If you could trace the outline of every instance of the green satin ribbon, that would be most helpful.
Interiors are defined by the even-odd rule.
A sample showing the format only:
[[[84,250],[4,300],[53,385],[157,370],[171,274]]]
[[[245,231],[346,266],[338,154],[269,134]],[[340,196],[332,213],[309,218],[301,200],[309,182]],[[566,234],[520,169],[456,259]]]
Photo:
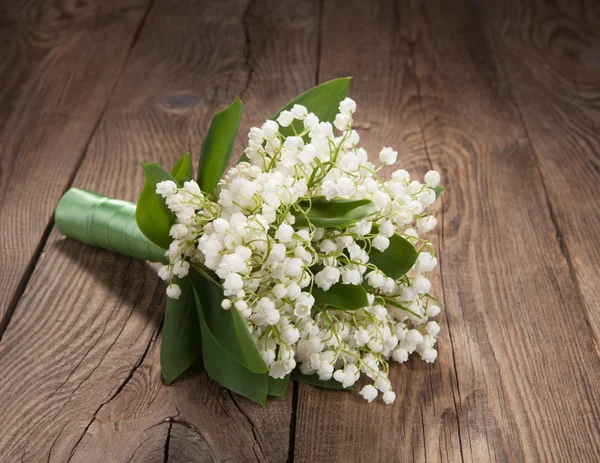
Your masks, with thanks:
[[[151,242],[145,237],[137,226],[135,216],[136,204],[111,198],[78,188],[71,188],[62,197],[57,206],[55,214],[55,223],[60,233],[64,235],[92,246],[96,246],[142,260],[166,263],[165,251]]]

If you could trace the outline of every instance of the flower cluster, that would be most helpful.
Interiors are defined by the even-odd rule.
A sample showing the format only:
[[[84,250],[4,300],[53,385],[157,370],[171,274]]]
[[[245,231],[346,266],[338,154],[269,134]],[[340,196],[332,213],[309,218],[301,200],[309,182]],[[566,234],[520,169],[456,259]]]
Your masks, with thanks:
[[[297,105],[249,132],[245,155],[247,160],[230,169],[210,195],[203,194],[195,181],[186,182],[181,189],[171,181],[159,182],[157,189],[177,218],[171,229],[172,243],[167,252],[170,261],[158,274],[170,283],[167,290],[168,297],[179,298],[180,291],[172,277],[185,277],[191,265],[200,265],[216,274],[224,290],[223,310],[235,308],[245,320],[272,377],[281,379],[297,367],[304,375],[318,375],[320,380],[336,380],[345,387],[353,386],[362,372],[373,381],[359,392],[370,403],[381,392],[385,403],[394,403],[395,397],[389,378],[388,360],[404,363],[415,351],[427,362],[434,362],[438,354],[434,347],[441,326],[433,319],[440,314],[439,302],[430,294],[430,282],[427,276],[437,265],[433,245],[421,236],[436,227],[436,220],[428,208],[434,203],[440,176],[436,171],[427,172],[424,183],[412,179],[406,170],[396,170],[387,181],[380,177],[379,170],[396,162],[397,152],[386,146],[379,154],[379,166],[370,162],[366,151],[359,146],[359,134],[351,128],[356,103],[347,97],[340,104],[334,123],[322,122],[304,107]],[[371,200],[377,208],[375,213],[347,226],[334,228],[318,228],[308,220],[297,226],[298,217],[306,217],[306,204],[316,197]],[[415,245],[419,255],[413,268],[397,280],[390,278],[369,260],[371,250],[386,251],[394,234]],[[368,306],[358,310],[343,310],[321,304],[313,295],[315,286],[324,291],[339,285],[363,285],[367,290]]]

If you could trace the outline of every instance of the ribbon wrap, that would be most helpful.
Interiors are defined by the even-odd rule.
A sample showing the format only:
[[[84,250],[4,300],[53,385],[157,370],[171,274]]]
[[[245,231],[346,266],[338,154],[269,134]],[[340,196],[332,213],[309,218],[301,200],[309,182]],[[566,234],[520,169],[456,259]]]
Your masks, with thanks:
[[[96,246],[142,260],[166,263],[165,251],[147,239],[138,228],[135,215],[136,204],[108,197],[92,192],[77,188],[71,188],[62,197],[57,206],[55,214],[55,223],[59,232],[64,235],[92,246]]]

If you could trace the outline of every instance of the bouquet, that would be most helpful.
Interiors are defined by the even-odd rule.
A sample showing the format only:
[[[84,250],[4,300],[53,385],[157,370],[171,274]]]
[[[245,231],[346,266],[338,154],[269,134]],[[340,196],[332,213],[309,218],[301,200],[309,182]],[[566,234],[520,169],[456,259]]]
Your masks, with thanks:
[[[265,406],[267,395],[283,396],[290,379],[330,388],[352,389],[362,373],[369,379],[359,394],[370,403],[380,394],[386,405],[396,399],[389,377],[389,360],[404,363],[414,351],[426,362],[436,361],[435,343],[441,327],[436,320],[441,311],[439,301],[431,295],[428,274],[438,265],[432,244],[423,236],[437,225],[430,209],[442,191],[438,172],[428,171],[423,183],[412,179],[406,170],[395,170],[387,181],[382,178],[380,170],[397,162],[397,152],[386,146],[380,151],[378,164],[371,163],[352,126],[356,105],[347,95],[351,79],[335,79],[300,95],[259,127],[250,129],[247,146],[238,164],[226,171],[242,115],[240,99],[214,117],[202,145],[198,174],[194,181],[190,154],[186,152],[169,173],[156,163],[141,164],[146,180],[137,205],[74,188],[65,193],[56,209],[56,224],[60,232],[75,239],[141,259],[164,263],[157,275],[167,282],[167,305],[162,334],[161,367],[166,383],[170,383],[201,357],[207,374],[227,388]]]

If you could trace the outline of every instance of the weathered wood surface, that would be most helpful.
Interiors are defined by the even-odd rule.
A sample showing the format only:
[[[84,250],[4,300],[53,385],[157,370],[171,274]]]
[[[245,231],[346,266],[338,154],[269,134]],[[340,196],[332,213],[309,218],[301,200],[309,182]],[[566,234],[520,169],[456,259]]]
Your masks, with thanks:
[[[598,287],[600,201],[594,199],[599,170],[600,12],[596,2],[486,1],[281,2],[273,0],[208,2],[157,0],[152,4],[141,0],[126,3],[28,2],[23,6],[1,1],[0,92],[0,202],[4,242],[0,264],[0,310],[7,328],[0,342],[0,461],[142,461],[599,461],[600,457],[600,361],[597,348],[600,325],[600,293]],[[395,406],[367,405],[356,395],[296,385],[263,409],[209,381],[199,365],[169,388],[161,382],[158,360],[165,291],[150,266],[64,239],[51,227],[51,213],[61,192],[70,184],[134,201],[143,182],[138,162],[153,159],[169,166],[183,149],[196,153],[213,113],[239,95],[246,105],[242,133],[298,93],[320,81],[354,74],[352,95],[358,102],[357,120],[364,145],[374,156],[384,144],[398,148],[404,167],[421,176],[432,167],[441,171],[449,190],[443,197],[436,240],[441,266],[434,284],[447,309],[435,365],[415,360],[392,370],[397,398]],[[245,141],[243,134],[236,145],[238,153]]]
[[[21,295],[47,237],[48,227],[57,201],[70,184],[119,76],[148,7],[148,0],[70,2],[65,0],[50,2],[39,0],[23,2],[2,1],[0,7],[0,176],[0,232],[3,244],[0,249],[0,333],[4,330]]]

